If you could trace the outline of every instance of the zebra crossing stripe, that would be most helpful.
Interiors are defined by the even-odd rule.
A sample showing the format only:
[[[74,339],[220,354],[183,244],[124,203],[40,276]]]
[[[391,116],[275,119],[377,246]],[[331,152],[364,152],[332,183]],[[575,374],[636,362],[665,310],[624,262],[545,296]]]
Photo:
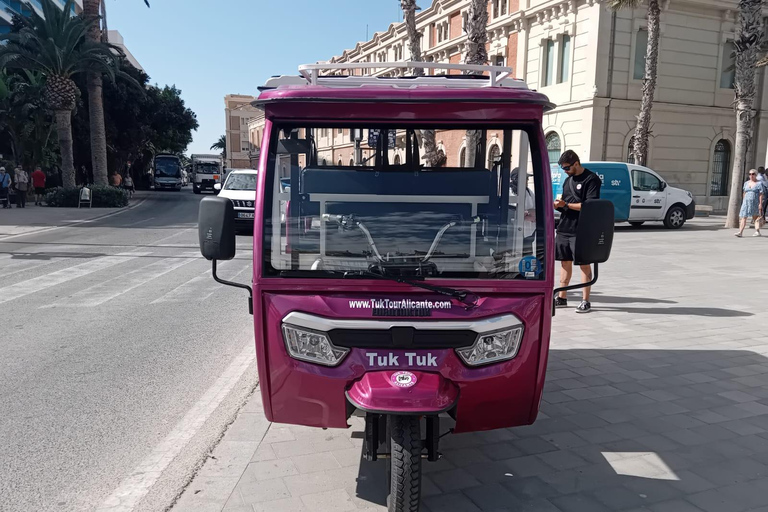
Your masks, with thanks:
[[[101,257],[81,264],[7,286],[0,288],[0,304],[32,294],[85,276],[129,261],[141,255],[140,253],[124,253],[119,255]]]
[[[79,291],[52,304],[43,307],[95,307],[107,302],[198,259],[199,258],[165,258],[149,265],[131,271],[116,277]]]
[[[151,304],[164,303],[180,303],[201,302],[207,299],[214,293],[221,288],[221,285],[213,280],[210,268],[201,275],[191,279],[151,302]],[[226,279],[232,281],[237,281],[237,279],[244,271],[252,269],[249,265],[240,270],[232,276],[227,276]]]

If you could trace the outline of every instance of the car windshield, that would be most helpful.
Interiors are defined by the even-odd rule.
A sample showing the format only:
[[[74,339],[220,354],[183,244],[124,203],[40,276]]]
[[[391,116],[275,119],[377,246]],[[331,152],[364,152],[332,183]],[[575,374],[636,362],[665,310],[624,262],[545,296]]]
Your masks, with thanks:
[[[181,177],[181,167],[178,158],[155,158],[155,175],[162,177]]]
[[[276,125],[271,138],[264,215],[264,252],[266,275],[338,276],[339,272],[372,271],[380,274],[407,277],[434,277],[480,279],[543,279],[544,248],[542,195],[538,193],[543,172],[537,147],[538,135],[529,138],[527,132],[509,127],[474,129],[468,126],[432,129],[428,127],[413,128],[352,126],[312,127]]]
[[[257,176],[255,173],[230,173],[225,183],[224,188],[226,190],[255,191]]]
[[[220,172],[219,167],[216,163],[210,162],[201,162],[196,164],[196,172],[203,174],[214,174]]]

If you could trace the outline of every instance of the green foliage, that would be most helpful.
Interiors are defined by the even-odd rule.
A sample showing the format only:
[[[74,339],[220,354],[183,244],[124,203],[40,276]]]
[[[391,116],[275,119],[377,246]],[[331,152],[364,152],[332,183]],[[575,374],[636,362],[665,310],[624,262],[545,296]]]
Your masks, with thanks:
[[[192,132],[199,126],[195,114],[186,107],[179,90],[174,87],[161,88],[149,85],[149,77],[123,60],[120,64],[122,72],[130,76],[143,87],[143,93],[121,81],[115,83],[105,82],[103,86],[105,122],[109,165],[110,169],[122,170],[129,160],[133,163],[134,177],[138,187],[142,185],[142,170],[147,169],[154,154],[162,152],[177,154],[183,153],[192,139]],[[81,102],[73,118],[73,130],[76,167],[90,167],[89,115],[87,102]],[[85,88],[85,76],[75,78],[79,87]]]
[[[86,41],[85,36],[91,25],[99,20],[85,20],[81,17],[71,17],[70,13],[75,0],[67,0],[63,9],[54,4],[53,0],[42,0],[43,17],[33,10],[30,16],[18,18],[22,28],[18,31],[0,35],[0,41],[5,43],[0,48],[0,68],[24,69],[38,71],[49,77],[53,76],[68,78],[82,72],[93,71],[105,74],[113,81],[119,73],[116,56],[124,54],[119,47],[107,43]]]
[[[123,189],[110,186],[90,186],[93,200],[92,206],[107,208],[124,207],[128,205],[128,192]],[[53,207],[77,207],[79,200],[81,188],[77,187],[71,188],[66,188],[58,187],[48,192],[45,196],[44,200],[47,205]]]

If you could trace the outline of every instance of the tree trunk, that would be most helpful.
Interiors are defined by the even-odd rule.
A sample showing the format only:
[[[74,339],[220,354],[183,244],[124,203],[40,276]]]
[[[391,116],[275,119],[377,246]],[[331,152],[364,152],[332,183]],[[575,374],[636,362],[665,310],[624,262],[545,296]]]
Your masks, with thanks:
[[[734,159],[731,177],[729,203],[725,227],[734,228],[738,226],[738,215],[742,200],[743,174],[747,164],[748,150],[753,134],[754,105],[757,92],[756,83],[756,65],[762,40],[761,8],[762,0],[739,0],[739,22],[734,44],[736,48],[735,77],[734,87],[736,99],[735,103],[737,118],[737,128]]]
[[[635,132],[633,152],[636,164],[645,166],[647,162],[650,135],[651,131],[651,114],[657,81],[657,74],[660,39],[660,9],[659,0],[649,0],[647,19],[648,41],[645,68],[645,74],[643,82],[641,107]]]
[[[106,136],[103,105],[102,76],[97,73],[88,73],[87,77],[90,130],[91,156],[94,181],[95,185],[108,185]],[[83,15],[86,20],[97,20],[90,27],[86,35],[87,40],[93,42],[101,42],[102,33],[99,22],[100,16],[101,0],[83,0]]]
[[[72,110],[55,110],[56,125],[61,155],[62,179],[64,187],[76,187],[73,155],[73,144],[71,120]]]
[[[467,48],[465,60],[465,64],[485,65],[488,61],[488,57],[486,45],[487,41],[488,5],[486,0],[472,0],[470,4],[468,12],[467,31]],[[464,166],[470,168],[475,166],[477,149],[480,139],[480,131],[476,130],[467,130],[466,135],[466,146]],[[467,74],[473,74],[473,72],[467,72]]]
[[[416,4],[416,0],[401,0],[401,5],[404,15],[404,21],[408,36],[410,56],[410,60],[414,62],[423,62],[420,46],[421,34],[417,31],[415,18]],[[444,164],[446,157],[443,151],[439,150],[436,141],[436,134],[434,130],[422,130],[421,132],[425,158],[429,167],[438,167]],[[423,68],[414,68],[414,76],[424,76],[425,73]]]

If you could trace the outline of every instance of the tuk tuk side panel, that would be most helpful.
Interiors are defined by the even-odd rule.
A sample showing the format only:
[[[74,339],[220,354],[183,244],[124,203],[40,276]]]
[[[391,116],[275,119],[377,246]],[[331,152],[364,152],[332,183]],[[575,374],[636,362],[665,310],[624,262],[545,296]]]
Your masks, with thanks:
[[[549,351],[552,323],[552,308],[554,297],[555,276],[559,272],[555,267],[555,253],[554,249],[555,237],[555,231],[554,208],[546,205],[554,205],[553,187],[548,155],[545,150],[546,146],[545,136],[543,130],[539,129],[538,140],[538,160],[542,176],[543,202],[545,206],[542,210],[546,216],[544,225],[548,228],[540,235],[544,238],[547,250],[545,255],[546,265],[545,284],[543,302],[538,313],[540,319],[538,336],[540,341],[539,348],[539,359],[537,369],[535,391],[529,414],[528,424],[534,423],[538,415],[545,382]],[[532,152],[534,159],[536,153]]]
[[[365,283],[360,283],[357,290],[341,294],[281,293],[260,292],[259,305],[264,317],[257,339],[259,354],[264,357],[259,366],[260,383],[265,404],[269,403],[268,420],[276,422],[321,427],[346,428],[348,409],[345,393],[354,382],[370,371],[410,369],[438,373],[461,388],[457,404],[460,411],[456,431],[463,432],[518,426],[530,423],[530,411],[537,394],[537,362],[540,356],[541,312],[543,308],[543,294],[519,297],[486,297],[477,309],[469,312],[457,305],[450,311],[437,310],[424,322],[446,320],[476,319],[513,313],[524,323],[525,331],[518,355],[510,361],[471,369],[462,363],[453,349],[371,349],[354,348],[337,367],[327,367],[298,361],[288,356],[282,334],[282,320],[289,312],[300,311],[324,318],[377,320],[370,311],[350,307],[350,302],[371,298],[371,292],[365,293]],[[371,352],[392,354],[400,357],[397,366],[371,367],[369,356]],[[408,364],[405,353],[415,353],[419,356],[432,355],[435,363],[428,369]],[[375,296],[397,300],[407,297],[416,300],[435,299],[431,295],[400,293]]]

